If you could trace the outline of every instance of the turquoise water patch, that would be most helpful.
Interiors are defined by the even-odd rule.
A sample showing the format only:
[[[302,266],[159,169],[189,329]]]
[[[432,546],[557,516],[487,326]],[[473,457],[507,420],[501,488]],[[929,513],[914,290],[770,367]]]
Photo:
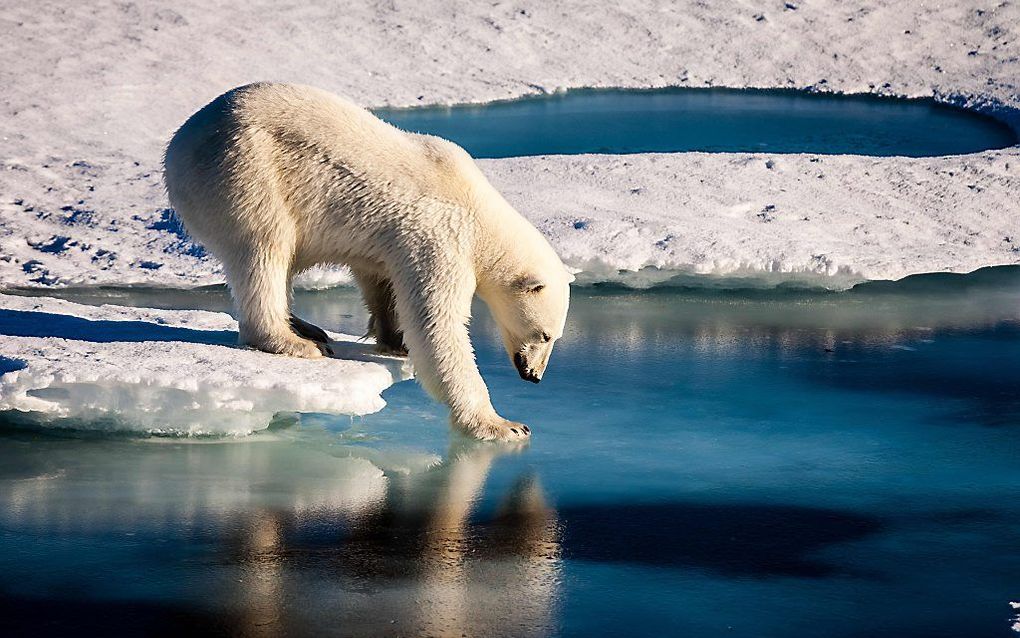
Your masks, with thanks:
[[[1016,145],[1018,137],[1007,125],[979,114],[926,99],[904,99],[863,95],[816,94],[799,91],[672,88],[655,90],[580,89],[550,95],[476,105],[375,110],[376,115],[405,130],[436,135],[457,142],[475,157],[484,158],[583,153],[716,152],[842,154],[921,157],[964,154]]]
[[[173,626],[214,634],[353,635],[559,635],[818,636],[903,635],[1010,635],[1011,601],[1020,600],[1017,485],[1020,481],[1020,272],[994,268],[976,276],[920,278],[901,284],[869,284],[841,294],[803,291],[630,291],[610,288],[575,290],[567,327],[542,384],[523,383],[512,368],[483,307],[471,326],[480,366],[499,411],[534,427],[534,440],[522,448],[470,444],[448,433],[446,413],[411,382],[390,387],[385,410],[362,418],[316,414],[280,414],[270,431],[241,440],[157,441],[49,431],[9,419],[0,431],[0,602],[11,633],[152,633]],[[297,314],[329,328],[358,333],[367,320],[354,290],[297,293]],[[62,291],[73,300],[221,309],[229,305],[225,292],[110,291]]]

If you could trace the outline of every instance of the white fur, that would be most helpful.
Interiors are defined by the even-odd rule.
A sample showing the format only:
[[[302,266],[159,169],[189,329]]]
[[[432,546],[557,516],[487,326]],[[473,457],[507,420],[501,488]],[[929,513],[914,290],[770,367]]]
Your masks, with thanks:
[[[266,351],[304,357],[321,357],[320,345],[297,334],[290,325],[290,283],[295,274],[317,264],[347,264],[353,271],[373,318],[370,327],[382,351],[409,351],[418,380],[432,395],[450,406],[452,422],[478,438],[507,440],[527,437],[530,429],[497,416],[476,366],[467,328],[472,298],[477,291],[501,326],[506,350],[524,378],[541,379],[555,340],[562,335],[572,278],[543,236],[498,194],[463,149],[443,139],[400,131],[346,100],[310,87],[265,83],[243,86],[226,93],[196,113],[178,130],[166,150],[165,179],[171,202],[191,234],[222,260],[239,316],[241,342]],[[301,323],[294,328],[312,337]]]

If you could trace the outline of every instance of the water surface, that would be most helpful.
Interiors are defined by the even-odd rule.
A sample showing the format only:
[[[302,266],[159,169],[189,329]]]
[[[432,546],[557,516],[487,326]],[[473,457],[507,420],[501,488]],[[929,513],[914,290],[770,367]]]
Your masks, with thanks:
[[[472,327],[480,363],[500,412],[534,427],[534,440],[524,449],[472,444],[448,435],[445,412],[411,382],[387,391],[388,408],[371,416],[281,415],[270,431],[245,439],[166,440],[53,431],[7,417],[0,433],[0,587],[5,624],[13,633],[175,633],[267,635],[436,635],[937,636],[1010,636],[1011,601],[1020,600],[1020,503],[1015,497],[1020,473],[1020,278],[1015,268],[968,278],[923,278],[892,286],[868,285],[847,293],[577,290],[566,331],[542,385],[520,382],[483,310]],[[357,333],[366,321],[354,292],[338,290],[297,295],[298,313],[323,325]],[[222,289],[191,293],[91,290],[64,293],[80,301],[223,308],[227,301]]]
[[[376,115],[406,130],[437,135],[457,142],[475,157],[494,158],[553,154],[675,152],[687,151],[840,154],[920,157],[962,154],[1016,145],[1018,139],[1009,126],[979,114],[924,99],[904,99],[863,95],[815,94],[797,91],[672,88],[655,90],[617,90],[581,89],[551,95],[477,105],[375,110]]]

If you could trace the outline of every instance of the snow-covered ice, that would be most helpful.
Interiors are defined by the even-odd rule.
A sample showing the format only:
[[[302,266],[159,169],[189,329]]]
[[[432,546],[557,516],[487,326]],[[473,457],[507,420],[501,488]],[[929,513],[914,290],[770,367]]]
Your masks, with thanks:
[[[0,284],[13,287],[134,282],[188,287],[221,281],[217,263],[185,238],[169,213],[160,181],[160,150],[176,126],[201,105],[228,88],[256,80],[296,81],[327,88],[370,106],[473,102],[582,87],[728,86],[927,96],[980,110],[1020,127],[1020,4],[991,1],[957,3],[845,2],[826,0],[792,3],[602,2],[466,4],[450,1],[281,5],[264,1],[208,3],[184,0],[173,5],[103,1],[75,4],[52,0],[6,6],[0,19],[0,56],[17,62],[0,68],[5,94],[0,111]],[[642,285],[678,274],[751,276],[773,281],[807,278],[836,289],[865,278],[894,278],[925,271],[965,271],[986,265],[1020,263],[1020,151],[1015,148],[973,155],[927,159],[700,154],[526,158],[486,161],[482,167],[517,206],[545,231],[583,281],[618,280]],[[319,271],[298,282],[314,287],[346,282],[344,272]]]
[[[616,281],[640,287],[684,274],[699,277],[702,285],[724,285],[739,277],[741,285],[773,285],[788,281],[840,289],[867,279],[896,279],[922,272],[969,272],[988,265],[1020,263],[1020,159],[997,151],[954,158],[920,158],[686,153],[615,156],[555,156],[482,161],[483,167],[494,184],[549,236],[566,263],[580,270],[579,281]]]
[[[303,82],[337,92],[369,107],[490,101],[579,87],[753,87],[928,97],[982,111],[1020,128],[1020,4],[1007,2],[905,3],[896,0],[708,3],[693,1],[460,3],[453,0],[327,4],[181,0],[170,6],[141,2],[45,0],[4,6],[0,19],[0,80],[0,288],[106,284],[198,286],[222,281],[219,264],[187,236],[169,208],[161,182],[161,150],[175,128],[200,106],[231,87],[259,80]],[[683,275],[707,283],[799,281],[841,289],[863,279],[893,279],[920,272],[973,270],[984,265],[1020,264],[1020,148],[969,155],[919,159],[734,153],[555,156],[481,161],[484,173],[546,234],[582,282],[619,281],[639,287]],[[233,347],[233,321],[223,314],[82,306],[52,299],[0,297],[0,410],[32,410],[50,419],[72,417],[97,427],[127,427],[155,431],[244,433],[265,427],[276,411],[372,412],[383,406],[379,393],[401,374],[395,364],[367,356],[364,346],[338,336],[342,360],[299,361]],[[325,287],[350,281],[343,269],[316,269],[300,277],[298,286]]]
[[[160,310],[114,306],[87,306],[53,298],[0,295],[0,411],[26,411],[45,423],[73,418],[74,426],[174,434],[246,434],[267,427],[277,412],[322,412],[358,415],[378,411],[385,403],[379,394],[394,382],[406,377],[403,360],[373,355],[370,346],[346,335],[332,334],[334,351],[343,359],[306,360],[274,355],[236,347],[236,322],[226,314],[202,311]]]

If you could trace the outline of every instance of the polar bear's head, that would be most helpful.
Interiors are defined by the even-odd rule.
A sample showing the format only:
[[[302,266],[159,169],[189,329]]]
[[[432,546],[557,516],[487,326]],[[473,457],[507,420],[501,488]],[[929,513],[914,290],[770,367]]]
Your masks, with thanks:
[[[534,264],[487,295],[486,301],[500,329],[506,351],[522,379],[536,383],[540,381],[548,364],[556,340],[562,337],[569,303],[569,284],[575,279],[553,254],[547,269],[536,268]]]

